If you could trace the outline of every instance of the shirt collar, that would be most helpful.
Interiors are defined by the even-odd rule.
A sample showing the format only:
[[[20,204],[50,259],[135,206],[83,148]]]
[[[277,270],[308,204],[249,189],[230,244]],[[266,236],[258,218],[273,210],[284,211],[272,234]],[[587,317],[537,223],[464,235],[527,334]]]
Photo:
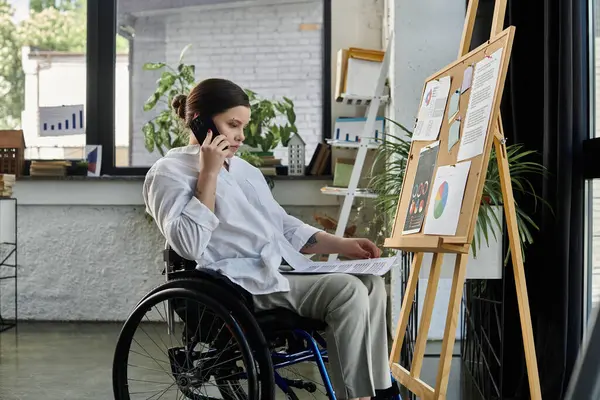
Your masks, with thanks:
[[[199,154],[200,150],[200,145],[188,145],[186,146],[178,147],[170,149],[168,153],[190,154]]]
[[[178,147],[170,149],[167,154],[168,155],[169,153],[174,154],[185,154],[198,155],[200,151],[200,145],[188,145],[186,146]],[[225,164],[226,162],[228,166],[231,166],[231,161],[237,156],[233,156],[235,157],[225,159]]]

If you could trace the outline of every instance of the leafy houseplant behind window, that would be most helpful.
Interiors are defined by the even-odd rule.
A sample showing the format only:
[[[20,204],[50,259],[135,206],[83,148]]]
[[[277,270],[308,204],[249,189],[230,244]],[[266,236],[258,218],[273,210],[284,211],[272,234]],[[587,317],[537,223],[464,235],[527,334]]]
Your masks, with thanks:
[[[178,65],[175,69],[163,62],[150,62],[143,65],[143,70],[154,71],[159,70],[163,71],[157,82],[157,88],[144,104],[144,111],[154,110],[159,103],[164,108],[156,117],[145,123],[142,129],[145,140],[145,147],[150,153],[156,149],[163,157],[170,148],[186,146],[189,140],[189,132],[184,123],[171,109],[170,105],[174,97],[180,94],[188,94],[195,84],[195,66],[182,63],[185,53],[189,48],[189,44],[181,52]]]
[[[143,69],[149,71],[162,71],[154,92],[147,100],[144,105],[144,111],[151,111],[160,106],[162,110],[159,114],[144,124],[142,129],[144,136],[146,149],[150,152],[158,151],[163,157],[170,148],[186,146],[189,140],[189,131],[181,120],[171,109],[170,105],[174,97],[179,94],[188,94],[195,85],[195,66],[183,63],[184,55],[191,45],[187,45],[181,52],[177,67],[172,67],[163,62],[151,62],[144,64]],[[251,107],[251,119],[244,132],[246,145],[253,148],[253,152],[246,150],[239,151],[237,155],[257,167],[261,165],[261,156],[272,156],[272,150],[280,144],[286,146],[292,134],[298,132],[295,124],[296,118],[293,101],[285,97],[280,101],[273,101],[259,97],[256,93],[248,89],[244,89],[249,96]]]

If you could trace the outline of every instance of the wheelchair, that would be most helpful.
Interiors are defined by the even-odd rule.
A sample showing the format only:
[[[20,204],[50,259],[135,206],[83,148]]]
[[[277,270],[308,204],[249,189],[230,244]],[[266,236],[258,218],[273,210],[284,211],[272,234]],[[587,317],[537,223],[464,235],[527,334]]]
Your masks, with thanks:
[[[230,400],[269,400],[284,397],[290,400],[298,400],[300,395],[337,400],[327,370],[327,346],[324,336],[325,322],[302,317],[287,309],[277,309],[259,312],[254,312],[251,295],[219,273],[204,269],[198,269],[196,262],[182,258],[167,244],[164,249],[165,275],[166,281],[145,295],[136,305],[121,328],[113,358],[113,391],[116,400],[173,398],[199,400],[225,399]],[[377,394],[376,398],[401,400],[395,382],[393,388]]]

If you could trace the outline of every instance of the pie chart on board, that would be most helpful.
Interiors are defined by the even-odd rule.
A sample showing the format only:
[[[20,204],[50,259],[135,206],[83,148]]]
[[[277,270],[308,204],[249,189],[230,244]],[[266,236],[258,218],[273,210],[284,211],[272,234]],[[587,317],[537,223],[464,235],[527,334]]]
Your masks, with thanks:
[[[435,196],[434,205],[434,216],[436,219],[440,218],[443,214],[447,203],[449,187],[448,182],[444,181],[438,188],[437,192]]]

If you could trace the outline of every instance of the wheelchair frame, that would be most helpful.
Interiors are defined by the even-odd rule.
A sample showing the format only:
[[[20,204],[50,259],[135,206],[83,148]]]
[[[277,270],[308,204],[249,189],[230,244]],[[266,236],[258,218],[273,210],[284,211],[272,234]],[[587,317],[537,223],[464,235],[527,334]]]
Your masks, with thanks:
[[[293,393],[292,388],[305,390],[310,389],[313,391],[317,388],[306,388],[307,385],[300,382],[289,382],[278,373],[276,370],[289,366],[305,362],[315,362],[321,376],[326,393],[330,400],[336,400],[335,394],[325,363],[328,362],[327,347],[325,339],[317,332],[311,333],[302,329],[296,329],[290,332],[295,334],[306,341],[308,349],[299,351],[291,354],[283,352],[271,352],[271,357],[273,361],[273,369],[276,386],[286,395],[293,398],[290,394]],[[167,327],[169,335],[173,335],[174,331],[175,311],[169,302],[167,313]],[[176,275],[177,271],[172,270],[173,266],[167,256],[164,260],[164,269],[165,281],[168,282],[172,280],[171,275]],[[168,242],[165,242],[165,253],[168,253],[170,249]],[[245,378],[245,374],[241,373],[239,378]],[[318,349],[320,345],[323,349]]]
[[[253,366],[247,371],[228,377],[248,380],[249,375],[259,380],[254,380],[262,389],[253,393],[259,394],[260,400],[270,400],[274,394],[277,387],[291,400],[299,400],[293,389],[306,390],[311,393],[317,390],[316,384],[299,379],[290,379],[282,377],[279,373],[279,369],[304,362],[314,362],[318,368],[327,397],[331,400],[337,400],[326,366],[328,362],[327,344],[321,333],[326,327],[324,322],[302,317],[289,310],[280,309],[258,312],[252,311],[250,295],[222,275],[210,270],[198,270],[196,262],[181,258],[166,242],[164,252],[164,267],[165,282],[148,293],[140,300],[125,324],[118,341],[113,364],[113,386],[116,398],[121,399],[122,365],[118,360],[128,345],[126,338],[121,341],[124,330],[129,332],[136,319],[130,320],[147,300],[163,293],[176,290],[207,295],[203,290],[213,291],[223,289],[233,296],[221,299],[229,306],[220,306],[234,325],[245,326],[251,334],[245,336],[246,346],[250,346],[248,355],[263,371],[272,370],[273,374],[256,374],[257,370]],[[391,376],[393,388],[377,391],[375,399],[401,400],[395,379]],[[173,301],[167,298],[167,336],[175,335],[175,316],[176,312]],[[277,351],[284,345],[287,351]],[[213,298],[209,296],[206,301],[214,302]],[[200,292],[196,286],[200,284]]]

